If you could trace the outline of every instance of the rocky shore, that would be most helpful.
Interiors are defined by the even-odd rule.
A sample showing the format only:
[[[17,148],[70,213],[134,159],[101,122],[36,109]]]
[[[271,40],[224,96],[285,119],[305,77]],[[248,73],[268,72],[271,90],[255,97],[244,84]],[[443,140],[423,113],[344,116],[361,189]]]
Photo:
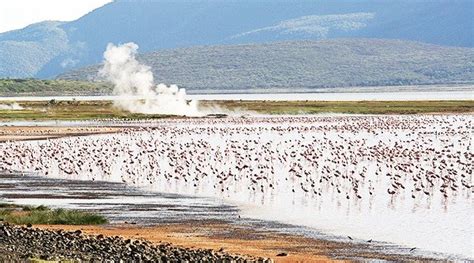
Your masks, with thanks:
[[[189,249],[174,246],[168,243],[157,244],[155,245],[143,240],[136,240],[126,239],[118,236],[86,235],[79,230],[75,231],[54,230],[45,230],[34,228],[30,226],[15,226],[5,223],[0,225],[0,261],[22,260],[26,260],[34,258],[44,260],[59,260],[97,262],[273,262],[269,259],[246,257],[247,256],[231,255],[222,250],[216,251],[208,249]]]

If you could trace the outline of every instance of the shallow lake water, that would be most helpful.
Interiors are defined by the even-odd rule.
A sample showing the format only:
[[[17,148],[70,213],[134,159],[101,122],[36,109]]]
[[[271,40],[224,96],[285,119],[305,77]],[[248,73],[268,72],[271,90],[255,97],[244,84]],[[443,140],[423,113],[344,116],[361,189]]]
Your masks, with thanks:
[[[218,199],[152,192],[129,186],[123,183],[100,181],[94,182],[90,181],[55,179],[42,176],[37,176],[0,172],[0,198],[17,204],[30,205],[44,205],[54,208],[60,207],[64,208],[86,210],[98,212],[107,216],[111,223],[133,222],[140,224],[151,224],[180,222],[184,219],[201,220],[235,220],[238,216],[238,207],[224,203]]]
[[[461,91],[414,91],[392,92],[332,92],[310,93],[273,93],[239,94],[188,94],[186,99],[199,100],[249,100],[262,101],[266,100],[279,101],[367,101],[386,101],[429,100],[474,100],[474,90],[463,90]],[[93,101],[123,99],[138,99],[134,97],[103,96],[24,96],[20,97],[0,97],[0,101],[48,101],[53,99],[58,100],[70,101],[74,100],[81,101]]]
[[[472,194],[472,172],[467,164],[472,158],[472,117],[465,115],[438,116],[434,115],[410,116],[351,116],[251,117],[241,118],[164,120],[141,124],[146,129],[111,135],[99,135],[43,141],[16,142],[0,145],[0,152],[6,156],[16,151],[42,157],[36,159],[16,157],[7,160],[14,170],[33,171],[38,168],[38,174],[63,179],[98,180],[125,183],[148,191],[193,196],[200,200],[221,200],[216,204],[229,206],[230,215],[235,218],[235,210],[244,217],[264,221],[275,221],[314,230],[324,235],[364,242],[368,240],[399,245],[405,249],[416,248],[416,252],[454,259],[473,259],[473,244],[474,228]],[[77,173],[68,173],[70,167],[76,167]],[[142,199],[126,201],[140,203]],[[87,171],[79,166],[90,167]]]
[[[0,201],[24,205],[46,205],[52,208],[59,208],[76,209],[98,213],[107,217],[111,223],[146,225],[188,223],[194,220],[204,220],[221,221],[257,232],[266,232],[271,231],[284,234],[299,235],[312,238],[342,242],[350,242],[354,244],[351,249],[345,248],[337,249],[331,252],[330,256],[341,259],[361,259],[366,254],[389,254],[395,258],[408,258],[417,257],[435,259],[457,258],[446,254],[434,253],[419,250],[410,252],[409,248],[401,247],[395,244],[373,241],[369,247],[365,240],[349,240],[344,236],[329,235],[309,227],[298,225],[286,224],[272,220],[261,220],[245,216],[238,206],[225,202],[221,199],[183,195],[152,192],[139,188],[129,186],[123,183],[100,181],[59,179],[0,171]]]

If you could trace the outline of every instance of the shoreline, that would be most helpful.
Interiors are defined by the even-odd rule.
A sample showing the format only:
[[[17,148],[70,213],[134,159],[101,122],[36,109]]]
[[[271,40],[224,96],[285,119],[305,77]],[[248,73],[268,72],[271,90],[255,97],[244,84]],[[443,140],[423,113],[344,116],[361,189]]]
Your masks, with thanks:
[[[457,92],[468,91],[472,92],[474,89],[474,83],[446,83],[444,84],[425,84],[403,85],[396,85],[386,86],[382,85],[366,86],[358,86],[348,87],[340,86],[323,88],[325,87],[312,87],[314,88],[301,87],[283,88],[285,87],[265,88],[239,89],[221,90],[223,89],[196,88],[184,87],[189,95],[221,95],[226,94],[230,95],[249,94],[301,94],[316,93],[320,94],[329,93],[370,93],[405,92]],[[0,98],[17,97],[21,96],[30,97],[46,97],[65,96],[57,92],[52,92],[26,93],[1,93]],[[88,96],[92,97],[109,96],[113,96],[110,92],[92,93],[67,93],[66,97],[75,97]]]
[[[427,91],[423,90],[405,91],[364,91],[366,90],[352,91],[320,92],[307,92],[247,93],[192,93],[187,95],[187,99],[207,102],[224,101],[305,101],[323,102],[325,101],[338,102],[348,102],[355,101],[368,102],[373,101],[377,102],[404,101],[469,101],[474,99],[474,90],[470,87],[466,89],[443,91]],[[145,99],[145,97],[137,96],[103,95],[77,95],[45,96],[36,96],[0,96],[0,102],[9,102],[52,101],[50,100],[73,102],[98,101],[131,100],[136,100]]]
[[[393,244],[378,242],[353,241],[346,237],[342,236],[335,239],[309,235],[297,226],[282,224],[277,222],[263,221],[242,217],[232,208],[222,208],[237,220],[221,219],[206,219],[202,218],[189,220],[196,211],[191,208],[184,216],[170,220],[157,218],[151,222],[139,215],[131,215],[129,209],[135,209],[136,213],[146,208],[152,211],[158,208],[148,205],[144,206],[129,199],[119,202],[116,208],[111,208],[106,212],[100,206],[93,212],[100,213],[107,218],[112,213],[122,213],[118,209],[123,208],[126,215],[111,219],[110,224],[100,225],[33,225],[34,228],[57,230],[61,229],[71,231],[80,230],[87,234],[110,236],[121,236],[127,239],[146,239],[153,243],[168,242],[180,247],[210,249],[217,251],[224,247],[225,252],[258,257],[271,258],[280,262],[314,262],[338,260],[356,260],[360,259],[371,260],[440,260],[440,258],[431,258],[429,254],[412,253],[405,249]],[[87,198],[94,198],[95,194],[90,196],[86,193],[82,196],[76,196],[65,203],[60,198],[70,198],[67,193],[62,191],[47,193],[42,192],[49,187],[54,187],[56,179],[45,178],[49,183],[41,183],[41,177],[34,177],[34,181],[19,181],[23,188],[36,185],[41,196],[35,192],[23,194],[21,189],[15,194],[7,190],[5,194],[0,194],[7,201],[22,205],[32,204],[31,199],[44,200],[34,202],[35,205],[52,205],[48,200],[55,202],[54,208],[77,209],[88,211]],[[66,185],[77,185],[69,192],[77,194],[77,189],[84,189],[88,185],[109,191],[113,189],[124,191],[121,186],[101,181],[92,182],[80,181],[61,181]],[[16,182],[12,176],[6,176],[6,181],[0,188],[7,189]],[[170,207],[177,210],[188,207],[177,207],[167,202],[158,202],[157,207]],[[67,203],[76,203],[80,200],[87,201],[81,207],[73,208]],[[114,195],[105,197],[104,203],[110,203]],[[126,196],[137,196],[138,192],[130,192]],[[288,253],[286,257],[275,257],[281,253]],[[151,194],[143,191],[144,195],[148,196]],[[178,198],[174,194],[171,199]],[[94,188],[87,188],[94,192]]]
[[[398,115],[445,114],[472,114],[474,110],[474,99],[466,100],[452,100],[434,101],[430,100],[418,101],[414,100],[410,101],[317,101],[310,100],[284,101],[230,100],[199,101],[198,107],[196,116],[167,115],[158,113],[154,114],[132,113],[116,107],[112,101],[56,101],[52,103],[45,101],[35,101],[15,102],[11,105],[6,105],[17,109],[0,110],[0,121],[5,126],[15,122],[19,123],[28,121],[33,123],[38,121],[49,122],[51,126],[57,126],[57,121],[94,121],[106,121],[123,126],[129,121],[145,121],[165,119],[196,118],[212,118],[262,116],[307,116],[330,115],[360,115],[364,116],[377,115],[385,115],[389,116]],[[107,126],[102,123],[97,126]]]
[[[119,236],[127,239],[144,240],[156,244],[167,242],[179,247],[194,249],[210,249],[218,251],[221,250],[234,255],[247,255],[253,257],[271,258],[275,262],[313,262],[332,261],[334,260],[324,255],[311,254],[311,251],[299,251],[298,246],[302,245],[298,238],[293,238],[289,237],[285,240],[273,234],[252,233],[248,230],[241,228],[233,228],[229,230],[230,225],[214,222],[189,222],[181,224],[165,224],[154,226],[139,226],[128,224],[100,226],[39,225],[35,226],[41,229],[74,231],[79,230],[86,234],[92,235]],[[281,253],[287,253],[287,256],[275,256]],[[234,231],[239,234],[231,234],[224,232]]]
[[[261,221],[243,217],[241,220],[235,213],[236,222],[223,219],[184,219],[189,217],[182,217],[176,220],[159,222],[151,222],[135,217],[125,217],[119,220],[115,219],[109,224],[101,225],[33,225],[34,228],[57,230],[75,231],[80,230],[89,235],[120,236],[126,239],[144,239],[156,244],[163,242],[168,242],[184,248],[199,249],[212,249],[217,251],[223,248],[225,252],[256,257],[272,258],[278,262],[315,262],[339,260],[388,260],[392,261],[403,260],[408,261],[417,260],[427,260],[434,261],[443,259],[438,257],[432,258],[429,254],[408,252],[408,248],[403,248],[393,244],[378,242],[353,241],[346,237],[341,236],[336,239],[307,235],[296,226],[267,221]],[[54,195],[44,195],[38,196],[34,193],[20,197],[12,193],[5,195],[6,199],[21,204],[28,204],[28,199],[56,200],[62,196],[62,192]],[[82,185],[76,188],[81,189],[87,184],[95,184],[103,182],[81,182]],[[136,204],[137,211],[143,210],[141,204]],[[46,178],[52,187],[55,180]],[[284,257],[275,257],[281,253],[289,254]],[[68,207],[68,205],[62,204],[54,208]],[[119,210],[112,210],[103,214],[107,218],[108,213]],[[35,180],[34,185],[40,185],[40,181]],[[78,196],[79,200],[88,200]],[[6,180],[13,182],[8,176]],[[34,204],[49,204],[44,202]],[[96,213],[102,211],[99,207]],[[1,187],[8,187],[7,183]],[[164,206],[170,205],[165,202]],[[25,201],[20,201],[25,197]]]
[[[276,262],[344,262],[358,259],[371,260],[387,260],[391,261],[402,260],[425,260],[436,261],[437,259],[406,255],[385,253],[369,249],[370,244],[359,244],[348,242],[338,242],[311,238],[300,235],[279,233],[271,231],[256,229],[255,230],[221,221],[186,221],[179,223],[173,223],[147,226],[128,224],[117,224],[98,226],[42,225],[35,225],[40,229],[73,231],[80,230],[84,233],[91,235],[118,236],[131,239],[146,240],[154,244],[159,244],[163,242],[168,242],[176,246],[194,249],[203,249],[222,250],[234,255],[247,255],[253,257],[271,258]],[[284,252],[287,256],[276,256]]]

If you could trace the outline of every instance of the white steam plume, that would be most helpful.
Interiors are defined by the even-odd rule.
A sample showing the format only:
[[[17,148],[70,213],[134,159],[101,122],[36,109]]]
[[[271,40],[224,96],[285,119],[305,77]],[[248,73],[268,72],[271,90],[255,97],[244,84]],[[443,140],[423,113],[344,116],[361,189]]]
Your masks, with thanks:
[[[17,103],[14,103],[10,104],[0,104],[0,110],[23,110],[24,108]]]
[[[201,115],[197,108],[197,101],[186,101],[186,90],[175,85],[166,86],[165,84],[160,84],[155,87],[153,75],[149,67],[138,62],[135,57],[137,53],[138,46],[134,43],[127,43],[119,46],[109,43],[104,54],[104,65],[99,74],[114,84],[114,93],[121,97],[113,102],[115,105],[123,109],[133,113],[154,114],[165,114],[176,115],[197,116]]]

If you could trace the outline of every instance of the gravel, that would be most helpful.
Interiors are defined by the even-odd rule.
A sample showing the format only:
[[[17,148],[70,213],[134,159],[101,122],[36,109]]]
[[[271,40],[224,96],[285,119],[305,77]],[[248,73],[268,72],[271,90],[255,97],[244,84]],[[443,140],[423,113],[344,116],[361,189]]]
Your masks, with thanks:
[[[26,260],[30,258],[61,261],[65,260],[95,262],[266,262],[272,262],[272,259],[257,258],[235,255],[231,255],[222,250],[216,251],[209,249],[190,249],[178,247],[168,243],[162,243],[157,245],[141,240],[126,239],[118,236],[86,235],[79,230],[73,232],[60,230],[45,230],[29,227],[11,225],[4,223],[0,225],[0,261],[21,260]]]

